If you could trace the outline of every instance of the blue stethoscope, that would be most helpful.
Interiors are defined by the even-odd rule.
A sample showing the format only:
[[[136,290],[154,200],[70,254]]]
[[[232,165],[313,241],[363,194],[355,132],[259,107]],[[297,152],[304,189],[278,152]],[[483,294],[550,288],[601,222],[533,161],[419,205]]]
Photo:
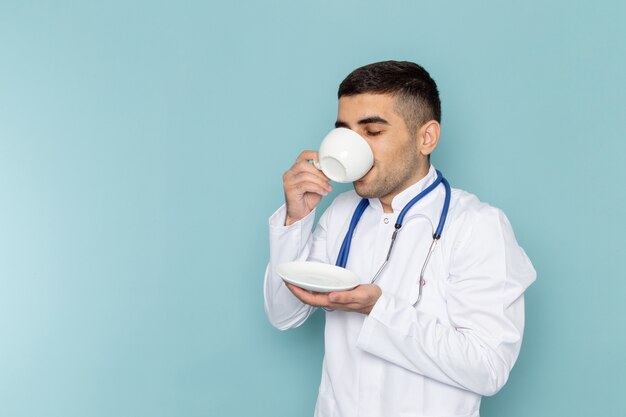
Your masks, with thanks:
[[[445,198],[438,225],[433,235],[433,239],[428,253],[421,270],[419,281],[419,291],[417,300],[412,306],[416,306],[421,299],[424,282],[423,276],[428,263],[437,243],[441,236],[446,220],[450,203],[451,189],[449,183],[443,176],[440,171],[436,170],[437,176],[433,183],[426,188],[406,204],[400,213],[396,222],[389,249],[385,260],[371,281],[372,284],[377,280],[388,263],[390,259],[395,240],[401,228],[405,216],[411,207],[441,184],[443,184],[445,191]],[[337,266],[345,268],[347,263],[352,239],[355,229],[363,213],[369,204],[368,199],[363,198],[358,205],[353,215],[347,232],[341,247],[339,253],[336,263]]]

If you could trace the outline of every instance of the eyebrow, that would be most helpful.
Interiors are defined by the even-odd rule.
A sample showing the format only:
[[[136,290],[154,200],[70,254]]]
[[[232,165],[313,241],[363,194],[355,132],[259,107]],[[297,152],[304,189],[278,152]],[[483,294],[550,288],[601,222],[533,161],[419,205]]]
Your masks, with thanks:
[[[390,123],[386,120],[378,116],[370,116],[372,117],[367,117],[358,121],[357,123],[358,125],[375,124],[381,124],[390,125]],[[335,123],[335,127],[337,128],[342,127],[348,128],[349,127],[347,123],[343,121],[339,120],[338,119]]]

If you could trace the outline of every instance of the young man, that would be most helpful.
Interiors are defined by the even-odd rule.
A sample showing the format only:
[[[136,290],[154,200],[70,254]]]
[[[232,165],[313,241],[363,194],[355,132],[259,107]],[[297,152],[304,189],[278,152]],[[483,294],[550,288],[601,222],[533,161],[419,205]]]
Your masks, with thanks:
[[[520,350],[524,324],[524,291],[537,277],[524,251],[518,246],[509,222],[501,211],[479,201],[475,196],[457,189],[447,190],[443,183],[435,186],[406,211],[390,260],[374,283],[370,282],[385,260],[401,209],[439,180],[439,174],[430,163],[429,155],[436,149],[440,135],[440,102],[436,84],[425,70],[414,63],[389,61],[367,65],[352,72],[340,85],[337,125],[357,131],[371,146],[375,164],[364,177],[353,183],[355,190],[340,194],[323,214],[313,233],[314,212],[322,197],[332,189],[328,178],[308,161],[318,159],[315,151],[304,151],[283,177],[285,203],[270,219],[270,260],[265,276],[265,309],[271,323],[279,329],[298,327],[320,306],[326,311],[325,352],[321,383],[315,413],[316,417],[393,416],[478,416],[481,396],[494,394],[504,385]],[[335,264],[355,210],[364,198],[367,205],[354,230],[346,268],[355,272],[363,283],[349,292],[313,293],[283,282],[276,272],[279,263],[304,260]],[[449,206],[438,244],[432,248],[434,234],[440,223],[448,196]]]

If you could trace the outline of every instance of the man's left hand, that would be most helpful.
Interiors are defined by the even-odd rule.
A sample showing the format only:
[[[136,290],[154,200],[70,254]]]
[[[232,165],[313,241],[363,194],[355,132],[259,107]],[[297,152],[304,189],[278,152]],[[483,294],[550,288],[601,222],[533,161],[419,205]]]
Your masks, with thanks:
[[[364,314],[369,314],[382,293],[381,288],[374,284],[363,284],[358,286],[352,290],[326,293],[311,292],[291,284],[284,282],[290,291],[301,301],[306,304],[317,307],[322,307],[327,309],[354,312],[358,312]]]

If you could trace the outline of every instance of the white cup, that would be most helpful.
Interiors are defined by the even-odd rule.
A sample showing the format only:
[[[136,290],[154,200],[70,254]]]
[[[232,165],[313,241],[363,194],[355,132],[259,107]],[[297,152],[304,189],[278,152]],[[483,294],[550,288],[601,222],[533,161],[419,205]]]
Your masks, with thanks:
[[[352,130],[345,128],[335,128],[328,133],[322,142],[319,149],[319,164],[316,164],[317,168],[322,170],[327,177],[336,182],[343,183],[347,183],[355,181],[361,178],[369,171],[373,164],[374,160],[372,151],[366,140],[357,133]]]

